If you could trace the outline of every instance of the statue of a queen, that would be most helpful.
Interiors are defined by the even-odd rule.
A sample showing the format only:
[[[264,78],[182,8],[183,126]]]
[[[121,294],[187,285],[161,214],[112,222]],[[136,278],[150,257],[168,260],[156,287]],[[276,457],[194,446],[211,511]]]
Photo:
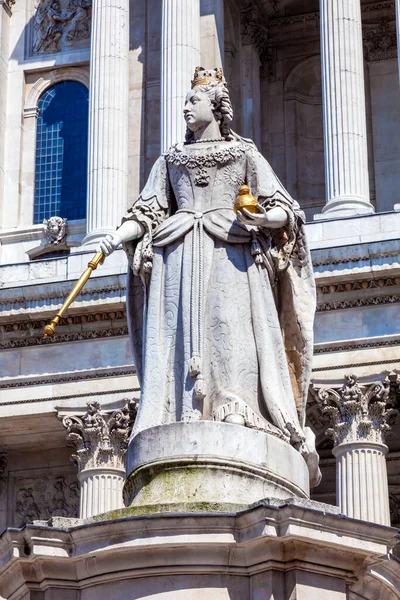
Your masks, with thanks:
[[[316,460],[304,422],[313,348],[313,321],[315,309],[315,289],[311,261],[304,234],[304,215],[252,141],[238,136],[229,127],[234,115],[222,69],[207,70],[197,68],[183,111],[187,127],[186,139],[160,156],[153,167],[145,187],[116,232],[105,237],[98,248],[107,256],[123,242],[130,264],[127,292],[129,331],[141,388],[141,398],[133,435],[156,425],[203,420],[223,421],[267,432],[288,442],[301,452],[306,459]],[[247,210],[234,211],[235,200],[243,183],[247,184],[258,202],[255,214]]]

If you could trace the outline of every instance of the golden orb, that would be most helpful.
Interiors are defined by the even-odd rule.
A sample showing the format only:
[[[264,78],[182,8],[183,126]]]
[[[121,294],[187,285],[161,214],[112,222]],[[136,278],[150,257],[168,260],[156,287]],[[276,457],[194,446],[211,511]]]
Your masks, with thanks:
[[[239,210],[245,209],[254,214],[258,213],[257,204],[258,206],[258,201],[256,197],[250,194],[250,188],[246,184],[242,184],[239,190],[239,194],[235,201],[234,208],[235,214]]]

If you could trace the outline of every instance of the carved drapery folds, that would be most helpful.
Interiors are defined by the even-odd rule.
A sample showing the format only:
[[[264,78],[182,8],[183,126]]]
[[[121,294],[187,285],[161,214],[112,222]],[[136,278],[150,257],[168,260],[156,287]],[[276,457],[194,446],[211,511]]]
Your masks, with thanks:
[[[133,400],[127,400],[124,407],[109,414],[102,412],[100,403],[96,401],[87,403],[87,412],[83,417],[73,416],[64,416],[62,422],[67,431],[67,438],[69,442],[76,446],[76,451],[72,456],[72,460],[78,465],[79,471],[100,468],[110,468],[124,470],[124,457],[126,453],[131,429],[136,415],[137,402]]]
[[[54,53],[74,47],[78,46],[87,45],[86,40],[90,39],[91,16],[91,0],[40,0],[35,5],[33,20],[32,54],[36,55]]]
[[[345,383],[340,391],[332,389],[322,388],[318,391],[318,396],[324,408],[324,413],[330,417],[332,427],[325,432],[334,440],[335,446],[346,443],[363,442],[384,443],[386,434],[394,423],[398,412],[395,408],[399,387],[399,376],[391,373],[384,381],[365,386],[359,384],[358,379],[355,375],[349,375],[345,377]]]

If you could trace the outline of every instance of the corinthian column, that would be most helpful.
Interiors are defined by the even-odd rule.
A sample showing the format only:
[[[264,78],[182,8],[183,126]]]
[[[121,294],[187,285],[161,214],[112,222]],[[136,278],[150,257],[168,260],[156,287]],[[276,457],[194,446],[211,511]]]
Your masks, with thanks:
[[[87,209],[87,235],[83,244],[93,243],[108,231],[113,230],[120,224],[121,218],[126,211],[127,205],[128,149],[128,60],[129,38],[128,0],[94,0],[92,10],[89,106],[88,192]]]
[[[183,116],[183,111],[186,94],[190,88],[190,84],[196,66],[200,66],[200,0],[163,0],[162,21],[162,51],[161,74],[161,148],[163,152],[173,144],[184,140],[186,128]]]
[[[374,209],[369,200],[369,188],[366,119],[361,15],[360,0],[320,0],[321,43],[325,164],[326,195],[327,203],[323,210],[323,218],[333,218],[372,213]]]
[[[136,413],[136,403],[132,401],[126,404],[123,409],[117,410],[110,414],[102,412],[99,402],[87,403],[87,413],[82,417],[66,415],[61,421],[67,430],[67,439],[75,445],[77,449],[76,453],[72,455],[72,459],[78,466],[78,480],[80,484],[80,518],[86,518],[123,507],[122,490],[125,478],[125,469],[124,462],[130,433]]]
[[[319,398],[331,420],[332,426],[326,433],[333,438],[334,444],[333,453],[336,458],[336,487],[337,503],[343,514],[350,517],[390,526],[390,518],[388,482],[385,456],[388,450],[385,441],[385,435],[394,423],[398,412],[393,408],[398,390],[397,375],[391,375],[386,381],[366,386],[360,386],[355,375],[345,377],[345,384],[341,390],[323,389],[319,390]]]

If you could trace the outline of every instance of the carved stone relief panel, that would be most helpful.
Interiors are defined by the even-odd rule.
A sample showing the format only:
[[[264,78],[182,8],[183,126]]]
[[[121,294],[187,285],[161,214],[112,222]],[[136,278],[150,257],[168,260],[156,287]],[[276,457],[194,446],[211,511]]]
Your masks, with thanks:
[[[88,47],[90,37],[91,15],[92,0],[34,0],[33,11],[31,22],[31,55],[51,54],[75,48]]]
[[[52,473],[33,476],[14,477],[12,493],[13,497],[13,512],[11,519],[13,525],[19,527],[37,520],[48,520],[51,516],[78,517],[79,509],[79,485],[75,473]]]

